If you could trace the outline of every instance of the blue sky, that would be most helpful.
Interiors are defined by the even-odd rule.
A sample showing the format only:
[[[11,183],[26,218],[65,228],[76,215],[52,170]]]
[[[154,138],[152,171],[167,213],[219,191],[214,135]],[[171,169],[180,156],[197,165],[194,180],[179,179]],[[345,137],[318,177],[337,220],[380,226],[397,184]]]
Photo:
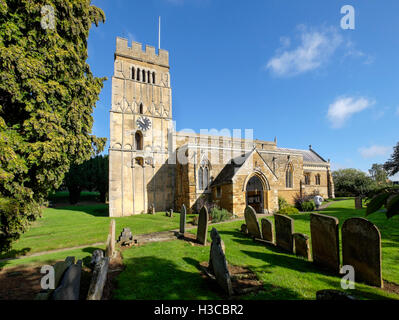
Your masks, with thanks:
[[[189,128],[199,133],[201,129],[254,129],[254,138],[272,141],[276,135],[280,147],[307,149],[309,145],[324,157],[331,159],[333,169],[352,167],[367,171],[373,163],[383,163],[389,158],[399,138],[399,36],[399,0],[328,1],[312,0],[295,1],[291,0],[235,1],[219,0],[94,0],[93,4],[103,9],[106,15],[107,22],[91,29],[89,39],[89,63],[95,76],[108,76],[94,114],[94,134],[109,138],[109,113],[111,101],[111,82],[116,37],[120,36],[157,47],[158,35],[158,16],[162,16],[162,34],[161,47],[170,52],[171,77],[173,100],[173,115],[177,130]],[[355,30],[341,29],[341,8],[345,5],[352,5],[355,10]]]

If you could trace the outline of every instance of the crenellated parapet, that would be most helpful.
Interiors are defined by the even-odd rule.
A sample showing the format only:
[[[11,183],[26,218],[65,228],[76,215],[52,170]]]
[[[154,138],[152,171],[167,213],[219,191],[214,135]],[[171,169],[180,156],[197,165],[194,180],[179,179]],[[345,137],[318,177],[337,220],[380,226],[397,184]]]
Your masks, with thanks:
[[[142,44],[137,42],[133,41],[131,47],[129,47],[128,40],[123,38],[117,37],[116,42],[116,49],[115,56],[122,56],[145,62],[159,65],[169,67],[169,54],[167,50],[160,49],[157,55],[156,50],[153,46],[146,45],[144,51]]]

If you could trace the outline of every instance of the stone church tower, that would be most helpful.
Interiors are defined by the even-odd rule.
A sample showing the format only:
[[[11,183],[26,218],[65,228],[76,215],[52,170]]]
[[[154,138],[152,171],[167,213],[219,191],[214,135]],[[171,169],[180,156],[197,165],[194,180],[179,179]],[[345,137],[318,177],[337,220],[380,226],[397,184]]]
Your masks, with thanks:
[[[130,48],[126,39],[117,38],[114,66],[114,75],[112,79],[112,107],[110,113],[110,126],[109,173],[110,187],[109,191],[110,203],[110,217],[128,216],[134,214],[146,213],[153,204],[157,211],[163,211],[173,207],[174,195],[174,165],[167,164],[169,155],[168,136],[172,131],[172,97],[170,84],[169,61],[169,55],[167,51],[160,49],[157,55],[155,48],[147,45],[144,51],[140,43],[134,42]]]

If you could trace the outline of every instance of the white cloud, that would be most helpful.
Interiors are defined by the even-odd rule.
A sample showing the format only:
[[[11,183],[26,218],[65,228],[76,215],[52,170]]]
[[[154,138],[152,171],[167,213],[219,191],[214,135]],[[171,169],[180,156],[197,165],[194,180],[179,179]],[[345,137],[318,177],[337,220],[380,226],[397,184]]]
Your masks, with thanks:
[[[355,44],[351,41],[349,39],[346,44],[346,48],[347,50],[345,54],[345,57],[349,56],[357,58],[362,58],[364,64],[368,65],[373,63],[375,59],[374,57],[368,54],[367,54],[360,50],[356,48]]]
[[[376,102],[363,97],[356,98],[352,97],[338,97],[329,107],[327,116],[330,121],[333,128],[338,128],[342,127],[347,120],[354,114],[362,111],[373,105]]]
[[[381,156],[388,156],[392,149],[392,147],[382,146],[377,145],[373,145],[369,147],[363,147],[358,149],[358,150],[363,158],[373,158]]]
[[[281,38],[282,47],[278,49],[275,56],[268,61],[266,68],[270,70],[278,76],[291,76],[307,72],[318,68],[328,61],[329,57],[333,55],[333,54],[342,42],[342,37],[338,33],[335,28],[324,29],[319,31],[315,30],[308,30],[308,28],[304,26],[300,26],[301,36],[300,34],[301,41],[300,45],[296,48],[289,50],[290,40],[289,38]]]

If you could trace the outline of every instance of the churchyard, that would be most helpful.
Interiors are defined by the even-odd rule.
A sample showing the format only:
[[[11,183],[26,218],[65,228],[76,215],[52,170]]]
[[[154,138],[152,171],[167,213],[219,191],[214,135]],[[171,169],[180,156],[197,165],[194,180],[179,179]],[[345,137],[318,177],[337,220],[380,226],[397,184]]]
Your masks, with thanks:
[[[261,285],[261,289],[245,294],[233,295],[233,299],[315,299],[317,291],[327,289],[341,290],[341,279],[339,275],[289,251],[292,244],[282,243],[276,238],[280,222],[275,223],[273,215],[266,218],[273,223],[274,239],[279,245],[275,246],[256,240],[241,231],[244,220],[237,220],[215,224],[210,224],[199,233],[207,234],[205,246],[205,238],[197,239],[198,228],[190,224],[185,224],[185,237],[169,237],[171,229],[177,234],[181,231],[180,214],[175,212],[171,217],[163,211],[155,214],[147,214],[115,219],[115,238],[116,242],[123,228],[129,228],[138,243],[120,249],[117,244],[114,252],[121,252],[120,266],[113,278],[112,293],[107,293],[108,299],[228,299],[228,293],[213,279],[206,277],[203,265],[209,263],[212,239],[211,232],[215,228],[223,243],[224,254],[229,268],[244,268],[252,273]],[[40,265],[53,264],[70,256],[83,261],[83,267],[90,264],[90,258],[96,249],[107,250],[106,242],[111,219],[106,216],[107,206],[102,204],[86,204],[45,209],[43,218],[37,221],[25,235],[14,245],[12,253],[1,257],[0,281],[12,282],[14,276],[17,281],[33,275],[37,278],[36,290],[40,290]],[[358,299],[399,299],[399,217],[387,220],[384,214],[377,213],[370,216],[368,220],[375,224],[381,232],[383,289],[361,283],[356,283],[356,289],[347,292]],[[365,210],[355,210],[353,199],[340,201],[335,201],[321,212],[322,216],[327,215],[337,218],[339,234],[339,252],[342,252],[341,228],[346,219],[357,217],[365,218]],[[301,213],[289,216],[288,220],[292,220],[295,234],[305,234],[298,240],[306,240],[312,252],[311,213]],[[143,235],[156,233],[168,235],[166,241],[149,242],[149,237]],[[258,217],[259,233],[265,235],[268,229],[263,217]],[[194,215],[187,215],[186,222],[190,222]],[[35,297],[37,292],[31,292],[31,298]],[[230,275],[234,285],[235,275]],[[25,274],[26,269],[31,273]]]

